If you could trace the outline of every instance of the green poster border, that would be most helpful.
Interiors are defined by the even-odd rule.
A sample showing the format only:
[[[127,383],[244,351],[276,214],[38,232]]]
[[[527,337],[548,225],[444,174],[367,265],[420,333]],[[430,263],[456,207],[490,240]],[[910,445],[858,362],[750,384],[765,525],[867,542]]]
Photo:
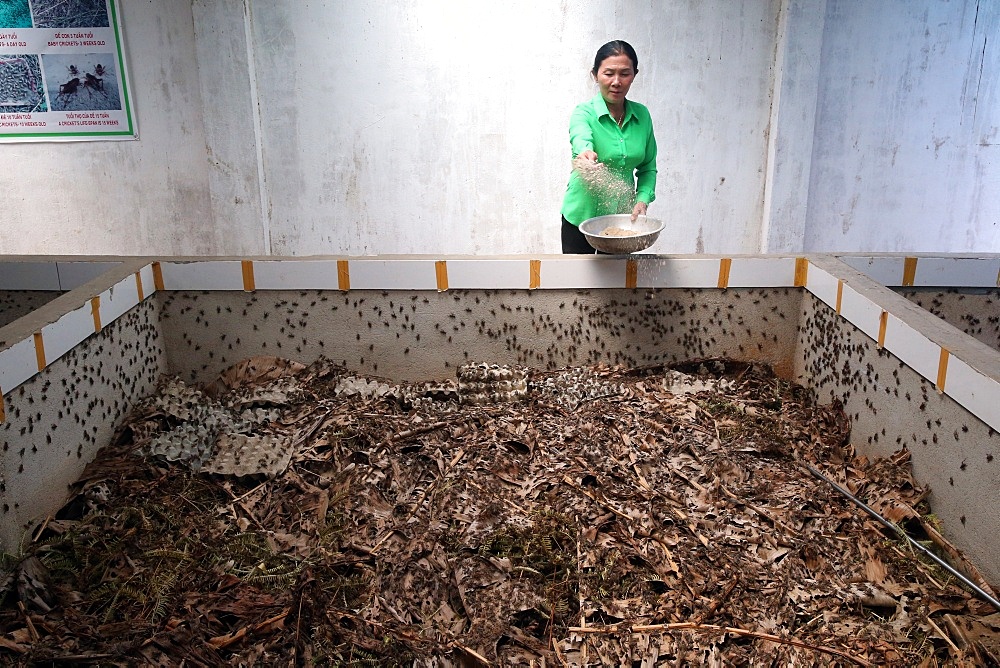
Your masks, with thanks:
[[[118,70],[122,75],[120,82],[122,90],[128,129],[119,131],[107,132],[50,132],[28,133],[0,133],[0,138],[22,138],[27,140],[40,138],[73,137],[86,137],[90,138],[131,136],[138,139],[133,121],[128,86],[128,73],[125,67],[123,49],[123,43],[115,0],[107,0],[109,6],[111,23],[113,27],[115,36],[118,61]]]

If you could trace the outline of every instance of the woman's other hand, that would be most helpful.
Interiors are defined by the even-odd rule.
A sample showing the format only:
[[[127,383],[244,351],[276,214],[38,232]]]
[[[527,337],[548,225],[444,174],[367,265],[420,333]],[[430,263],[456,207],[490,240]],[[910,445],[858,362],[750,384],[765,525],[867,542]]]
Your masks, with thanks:
[[[637,202],[634,207],[631,214],[631,221],[635,221],[639,215],[647,215],[647,204],[644,202]]]

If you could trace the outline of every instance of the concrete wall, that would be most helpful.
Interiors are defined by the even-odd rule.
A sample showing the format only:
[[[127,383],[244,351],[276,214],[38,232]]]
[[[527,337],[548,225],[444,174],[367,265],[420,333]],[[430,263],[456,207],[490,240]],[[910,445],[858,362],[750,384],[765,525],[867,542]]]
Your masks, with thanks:
[[[886,457],[904,447],[910,451],[914,479],[931,490],[929,500],[934,514],[942,523],[946,537],[970,555],[991,582],[1000,581],[1000,544],[996,540],[1000,502],[1000,433],[973,415],[902,360],[842,318],[827,305],[808,295],[804,300],[799,341],[797,379],[815,390],[820,402],[840,401],[851,421],[851,442],[859,453]],[[962,350],[958,333],[932,321],[930,313],[923,313],[924,330],[943,335],[955,349]],[[897,302],[896,315],[906,311]]]
[[[598,92],[589,77],[595,50],[608,39],[626,37],[639,52],[639,74],[630,96],[651,107],[661,152],[658,199],[651,210],[670,226],[653,250],[686,253],[716,248],[750,251],[757,248],[764,179],[762,168],[770,103],[770,71],[779,2],[597,2],[570,6],[519,0],[505,4],[455,3],[438,0],[411,0],[372,6],[322,2],[306,6],[253,1],[252,20],[263,136],[262,149],[274,253],[481,253],[558,252],[559,209],[569,172],[568,119],[573,106]]]
[[[31,523],[57,511],[65,501],[68,484],[78,479],[99,449],[111,441],[114,431],[134,402],[152,393],[165,368],[157,304],[150,298],[49,364],[45,369],[3,397],[5,418],[0,425],[0,543],[6,551],[15,550]],[[52,309],[44,308],[10,326],[29,332],[51,319]]]
[[[149,252],[179,252],[211,254],[226,246],[254,251],[214,219],[208,185],[208,166],[198,65],[194,57],[195,37],[190,4],[181,0],[165,0],[157,3],[119,2],[139,133],[139,141],[20,144],[0,144],[0,163],[3,167],[0,209],[4,211],[4,227],[0,235],[0,247],[5,254],[96,254],[107,253],[139,255]]]
[[[941,290],[923,288],[921,289],[899,289],[900,294],[961,331],[989,346],[995,350],[1000,351],[1000,289],[968,289],[952,288]]]
[[[229,254],[541,253],[558,251],[558,211],[568,172],[567,118],[573,105],[596,92],[588,74],[595,49],[609,38],[628,38],[640,52],[640,72],[631,96],[653,110],[661,152],[658,200],[650,210],[669,226],[651,253],[750,253],[850,250],[998,250],[1000,190],[989,186],[997,180],[997,44],[999,7],[985,1],[775,0],[736,3],[725,0],[589,0],[571,5],[520,0],[498,4],[411,0],[389,3],[279,3],[257,0],[164,0],[120,3],[140,137],[139,141],[0,145],[0,164],[5,167],[0,207],[6,213],[0,248],[4,253]]]
[[[0,290],[0,328],[30,313],[46,303],[59,296],[60,292],[38,291],[22,291]]]
[[[804,249],[819,251],[853,250],[927,252],[995,251],[1000,249],[1000,159],[1000,42],[1000,5],[990,0],[914,2],[874,0],[827,0],[822,51]]]
[[[541,368],[603,363],[637,366],[720,355],[771,363],[781,375],[812,388],[821,401],[841,400],[852,422],[852,442],[865,454],[888,454],[904,445],[912,451],[915,480],[931,487],[934,511],[943,521],[945,535],[968,554],[993,582],[1000,578],[1000,548],[992,540],[1000,510],[998,475],[1000,356],[993,350],[850,266],[828,256],[794,257],[493,258],[448,258],[315,258],[309,261],[240,259],[131,261],[37,309],[0,331],[0,386],[4,390],[0,436],[0,545],[11,547],[29,522],[57,509],[66,490],[134,401],[150,392],[162,372],[201,382],[248,356],[270,354],[306,362],[323,355],[357,371],[403,381],[450,378],[465,361],[516,363]],[[999,257],[969,259],[973,272],[1000,272]],[[934,275],[935,262],[920,260],[925,274]]]
[[[454,377],[459,365],[469,362],[515,364],[550,370],[576,365],[605,363],[633,367],[720,356],[765,362],[787,377],[792,374],[795,336],[801,292],[793,289],[733,289],[725,290],[457,290],[424,292],[353,290],[344,294],[330,291],[202,292],[179,291],[156,294],[162,302],[163,330],[170,372],[189,382],[209,382],[231,365],[253,355],[276,355],[308,364],[323,355],[351,370],[398,380],[425,381]]]

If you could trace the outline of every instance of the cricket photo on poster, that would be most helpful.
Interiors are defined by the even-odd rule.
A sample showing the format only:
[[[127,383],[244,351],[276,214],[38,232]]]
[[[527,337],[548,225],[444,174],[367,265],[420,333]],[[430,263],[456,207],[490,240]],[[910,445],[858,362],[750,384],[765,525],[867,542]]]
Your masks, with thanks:
[[[136,139],[137,135],[127,81],[121,25],[114,0],[6,0],[0,4],[0,142],[105,140]]]

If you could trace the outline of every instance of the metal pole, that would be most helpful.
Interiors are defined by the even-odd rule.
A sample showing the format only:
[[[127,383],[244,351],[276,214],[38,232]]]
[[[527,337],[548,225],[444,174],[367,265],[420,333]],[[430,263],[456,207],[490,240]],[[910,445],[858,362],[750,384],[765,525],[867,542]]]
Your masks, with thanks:
[[[910,544],[958,579],[982,599],[988,602],[1000,612],[1000,602],[934,553],[908,535],[902,528],[886,519],[873,509],[808,463],[805,463],[806,468],[816,477],[826,482],[861,508],[872,517],[888,528],[907,540]]]

